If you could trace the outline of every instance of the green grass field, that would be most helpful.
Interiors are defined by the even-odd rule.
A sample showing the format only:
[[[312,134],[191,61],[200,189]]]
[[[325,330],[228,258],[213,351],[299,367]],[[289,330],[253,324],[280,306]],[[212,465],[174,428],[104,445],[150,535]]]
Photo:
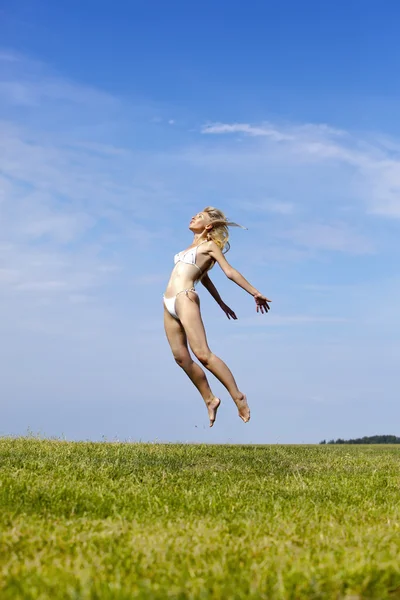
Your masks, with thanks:
[[[316,599],[400,599],[400,448],[395,446],[227,446],[108,443],[76,443],[28,438],[4,439],[0,439],[0,553],[0,599],[44,600],[145,599]]]

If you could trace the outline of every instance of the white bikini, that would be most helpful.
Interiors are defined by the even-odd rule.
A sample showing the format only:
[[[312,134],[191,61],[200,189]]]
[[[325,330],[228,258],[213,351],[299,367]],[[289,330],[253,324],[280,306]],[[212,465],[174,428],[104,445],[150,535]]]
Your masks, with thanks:
[[[202,274],[202,269],[196,264],[197,252],[197,248],[208,240],[204,240],[204,241],[194,247],[176,254],[174,257],[174,263],[175,265],[179,262],[195,266]],[[163,295],[164,304],[167,310],[175,319],[179,320],[175,309],[176,299],[179,294],[184,293],[188,296],[188,292],[193,292],[197,293],[194,287],[182,290],[173,297],[167,298]]]

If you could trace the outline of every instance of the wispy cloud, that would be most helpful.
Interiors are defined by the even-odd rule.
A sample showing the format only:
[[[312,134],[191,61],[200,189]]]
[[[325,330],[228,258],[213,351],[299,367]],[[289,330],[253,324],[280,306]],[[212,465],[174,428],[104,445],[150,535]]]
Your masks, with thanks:
[[[51,101],[56,101],[75,104],[92,106],[95,102],[101,102],[102,104],[115,105],[117,101],[114,97],[85,86],[77,86],[72,83],[57,78],[45,80],[40,82],[23,82],[16,80],[1,81],[0,86],[0,90],[3,100],[15,105],[19,105],[31,107],[37,107],[44,103]]]
[[[261,155],[269,159],[272,146],[283,147],[288,154],[287,160],[298,164],[317,163],[322,164],[337,163],[349,167],[353,172],[354,193],[363,199],[368,212],[382,216],[400,218],[400,159],[393,154],[393,142],[390,151],[388,145],[384,148],[379,137],[375,140],[372,136],[357,136],[349,132],[334,129],[324,125],[310,125],[277,127],[270,124],[253,125],[244,123],[239,124],[217,123],[205,125],[202,129],[202,133],[207,135],[240,134],[265,141],[260,150]],[[270,144],[266,148],[265,143]]]
[[[260,137],[266,137],[278,142],[285,141],[290,141],[294,139],[292,135],[282,132],[270,125],[254,126],[247,124],[229,124],[217,123],[215,124],[205,125],[202,129],[202,133],[207,134],[243,133],[251,136]]]
[[[0,51],[0,62],[2,66],[0,85],[1,98],[2,102],[17,106],[40,107],[45,103],[56,102],[61,103],[58,108],[62,109],[63,104],[89,105],[93,108],[97,104],[110,107],[120,104],[118,99],[110,94],[86,85],[76,83],[58,75],[50,70],[48,66],[40,61],[29,58],[10,51]]]

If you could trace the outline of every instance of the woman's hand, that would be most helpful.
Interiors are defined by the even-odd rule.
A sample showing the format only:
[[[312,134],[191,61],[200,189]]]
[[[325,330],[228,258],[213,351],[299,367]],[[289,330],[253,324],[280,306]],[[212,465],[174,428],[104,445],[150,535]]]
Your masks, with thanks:
[[[255,295],[254,293],[254,297],[256,304],[256,310],[257,312],[261,312],[261,314],[267,313],[270,309],[270,305],[267,303],[272,302],[260,293],[258,291]]]
[[[229,320],[231,318],[235,320],[237,319],[237,317],[233,310],[228,307],[223,301],[220,305],[222,309],[225,313]]]

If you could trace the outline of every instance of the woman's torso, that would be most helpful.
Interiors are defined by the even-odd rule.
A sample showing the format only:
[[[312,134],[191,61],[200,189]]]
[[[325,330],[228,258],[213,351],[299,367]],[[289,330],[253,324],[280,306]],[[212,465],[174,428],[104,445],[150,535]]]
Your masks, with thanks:
[[[192,288],[201,277],[210,267],[213,262],[207,250],[205,241],[178,253],[174,257],[174,261],[175,265],[172,271],[165,293],[167,297],[173,296],[182,290]]]

